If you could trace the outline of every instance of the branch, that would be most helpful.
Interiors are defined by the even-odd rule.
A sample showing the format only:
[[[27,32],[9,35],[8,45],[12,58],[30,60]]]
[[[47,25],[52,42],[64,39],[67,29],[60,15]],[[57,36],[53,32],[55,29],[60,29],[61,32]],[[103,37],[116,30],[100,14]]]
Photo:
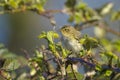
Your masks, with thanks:
[[[102,26],[100,27],[106,30],[106,31],[114,34],[120,37],[120,32],[118,32],[114,30],[105,24],[104,23],[100,23],[99,26]]]
[[[84,63],[93,68],[97,67],[95,66],[97,65],[89,62],[88,62],[81,58],[77,58],[73,57],[72,58],[68,58],[66,59],[72,62],[76,62],[77,61],[81,63]],[[108,65],[102,65],[102,68],[106,70],[110,70],[120,73],[120,68],[116,67],[111,67]]]
[[[74,71],[73,66],[71,63],[71,68],[75,79],[73,80],[77,80],[77,77]]]
[[[95,20],[90,20],[86,22],[84,22],[79,25],[75,25],[75,29],[80,30],[87,28],[94,27],[98,27],[95,25],[97,25],[101,28],[102,28],[106,31],[111,33],[120,37],[120,32],[118,32],[114,30],[108,26],[103,22],[99,21],[101,20],[93,19]]]
[[[93,64],[84,60],[85,59],[79,58],[71,57],[73,58],[67,58],[68,61],[72,62],[76,62],[77,61],[81,63],[84,63],[90,66],[91,67],[95,67],[95,64]]]

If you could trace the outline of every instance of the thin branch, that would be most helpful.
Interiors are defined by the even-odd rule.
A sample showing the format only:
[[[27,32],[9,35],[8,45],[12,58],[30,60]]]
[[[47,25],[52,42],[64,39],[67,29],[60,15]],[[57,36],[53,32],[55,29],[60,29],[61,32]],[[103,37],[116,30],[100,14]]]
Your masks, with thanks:
[[[62,77],[63,79],[64,77],[64,75],[62,70],[62,66],[58,58],[56,60],[57,64],[58,63],[60,70]]]
[[[46,10],[40,14],[44,14],[55,13],[53,14],[58,13],[64,13],[64,11],[62,10]]]
[[[73,68],[73,65],[71,63],[71,68],[75,79],[73,80],[77,80],[77,78]]]
[[[75,25],[75,29],[77,30],[81,30],[87,28],[93,27],[94,26],[99,24],[97,23],[101,22],[97,19],[92,19],[94,20],[88,20],[90,21],[83,22],[80,24]]]
[[[106,31],[116,35],[120,37],[120,32],[118,32],[109,27],[105,24],[103,23],[98,24],[102,27],[101,28],[105,29]]]
[[[118,32],[114,30],[108,26],[103,22],[99,21],[101,20],[94,19],[96,20],[90,20],[86,22],[84,22],[79,25],[75,25],[75,29],[80,30],[87,28],[94,27],[98,27],[95,25],[97,25],[101,28],[102,28],[106,31],[111,33],[120,37],[120,32]]]
[[[30,55],[28,54],[27,50],[23,49],[21,49],[24,53],[27,60],[29,60],[30,59]]]
[[[72,62],[76,62],[77,61],[81,63],[85,63],[91,67],[95,67],[95,64],[93,64],[84,60],[85,59],[79,58],[71,57],[73,58],[67,58],[68,61]]]
[[[81,58],[77,58],[71,57],[73,58],[68,58],[66,59],[72,62],[78,61],[78,62],[87,64],[89,66],[93,68],[97,67],[95,66],[97,65],[89,62],[88,62]],[[109,65],[101,65],[103,69],[110,70],[120,73],[120,68],[116,67],[109,67]]]
[[[46,80],[53,80],[57,77],[60,76],[62,76],[58,74],[54,74],[54,76],[52,76]]]

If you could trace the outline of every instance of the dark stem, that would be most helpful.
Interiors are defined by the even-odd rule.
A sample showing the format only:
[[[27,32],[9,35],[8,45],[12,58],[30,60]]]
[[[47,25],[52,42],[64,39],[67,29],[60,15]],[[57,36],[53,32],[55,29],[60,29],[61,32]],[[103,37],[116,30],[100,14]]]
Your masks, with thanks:
[[[96,66],[96,64],[94,64],[84,60],[85,59],[79,58],[71,57],[73,58],[67,58],[67,60],[71,61],[69,62],[73,62],[77,61],[81,63],[84,63],[93,68],[97,67]],[[109,65],[103,65],[105,64],[101,65],[102,69],[114,71],[120,73],[120,68],[112,66],[113,67],[109,67]]]
[[[24,53],[25,55],[25,57],[28,61],[30,59],[30,55],[28,54],[27,50],[23,49],[21,49]]]
[[[73,73],[75,79],[73,80],[77,80],[77,78],[73,68],[73,65],[71,63],[71,69]]]

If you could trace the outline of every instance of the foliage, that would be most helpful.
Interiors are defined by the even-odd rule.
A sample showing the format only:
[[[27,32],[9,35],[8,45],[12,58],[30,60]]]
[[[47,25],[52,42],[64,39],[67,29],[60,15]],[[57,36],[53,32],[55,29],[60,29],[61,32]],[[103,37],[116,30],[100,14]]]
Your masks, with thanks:
[[[3,44],[0,44],[0,72],[1,76],[0,74],[0,79],[4,80],[8,79],[6,80],[11,80],[17,78],[18,74],[17,76],[17,70],[26,65],[27,64],[26,59],[21,56],[18,56],[11,52],[7,49],[5,48]],[[24,61],[24,63],[21,62]]]
[[[49,19],[50,20],[52,25],[55,26],[56,24],[54,20],[54,13],[63,13],[68,15],[69,16],[68,21],[69,22],[74,24],[74,28],[77,30],[81,30],[81,31],[92,26],[93,27],[97,28],[95,32],[96,37],[92,37],[88,35],[84,34],[81,36],[79,42],[84,46],[84,50],[79,53],[83,55],[71,56],[74,52],[66,48],[60,39],[60,34],[59,34],[55,31],[45,31],[41,33],[37,38],[46,40],[47,45],[46,46],[42,45],[39,49],[35,50],[34,56],[32,57],[28,57],[26,52],[26,56],[25,58],[21,56],[17,55],[16,55],[5,48],[3,44],[0,44],[0,80],[6,80],[4,79],[11,80],[105,80],[103,79],[110,80],[119,80],[120,78],[120,61],[119,57],[120,49],[120,41],[119,39],[115,40],[110,40],[105,37],[108,32],[112,33],[115,35],[120,37],[120,33],[115,31],[109,27],[109,24],[106,25],[107,21],[103,19],[106,18],[107,14],[111,15],[110,16],[110,22],[115,21],[120,19],[120,12],[118,11],[114,11],[112,10],[113,6],[113,3],[108,3],[97,9],[94,9],[88,6],[84,1],[80,0],[66,0],[64,9],[62,10],[45,10],[44,6],[47,1],[48,0],[0,0],[0,14],[10,13],[14,13],[28,11],[36,12],[36,13]],[[102,36],[98,35],[101,34]]]
[[[0,13],[2,14],[3,13],[9,12],[7,13],[12,12],[20,12],[28,10],[33,11],[37,11],[39,13],[44,11],[44,7],[43,7],[46,1],[47,0],[1,0],[0,3],[0,7],[4,10]]]

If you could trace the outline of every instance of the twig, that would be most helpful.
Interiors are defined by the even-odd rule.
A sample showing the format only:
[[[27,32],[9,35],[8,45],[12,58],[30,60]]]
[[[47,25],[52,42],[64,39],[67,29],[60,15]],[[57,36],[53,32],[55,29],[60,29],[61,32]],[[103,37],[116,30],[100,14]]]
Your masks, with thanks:
[[[108,32],[109,32],[116,35],[120,37],[120,32],[118,32],[109,27],[103,22],[99,21],[101,20],[93,19],[95,20],[90,20],[86,22],[84,22],[79,25],[75,25],[75,29],[80,30],[87,28],[94,27],[98,27],[95,25],[97,25],[101,28],[102,28]]]
[[[72,62],[78,61],[78,62],[87,64],[89,66],[93,68],[97,67],[95,66],[97,65],[89,62],[88,62],[81,58],[77,58],[73,57],[72,58],[68,58],[66,59]],[[120,68],[116,67],[109,67],[109,65],[101,65],[102,68],[108,70],[110,70],[120,73]]]
[[[62,78],[64,78],[63,71],[62,70],[62,66],[58,58],[56,60],[58,64],[61,71]]]
[[[46,10],[40,14],[44,14],[55,13],[53,14],[58,13],[64,13],[64,11],[62,10]]]
[[[77,61],[83,63],[85,63],[91,67],[95,67],[95,64],[93,64],[84,60],[85,59],[79,58],[71,57],[73,58],[67,58],[67,60],[70,60],[72,62],[76,62]]]
[[[107,32],[110,32],[120,37],[120,32],[118,32],[109,27],[105,24],[103,23],[98,24],[102,27],[101,28],[105,29]]]
[[[30,56],[29,56],[27,51],[23,49],[21,49],[24,53],[27,60],[31,59],[30,58]]]
[[[75,79],[73,80],[77,80],[77,78],[73,68],[73,65],[71,63],[71,68]]]
[[[75,29],[80,30],[87,28],[93,27],[94,25],[98,25],[99,22],[101,22],[97,19],[92,19],[94,20],[88,20],[90,21],[83,22],[80,24],[75,25]]]

